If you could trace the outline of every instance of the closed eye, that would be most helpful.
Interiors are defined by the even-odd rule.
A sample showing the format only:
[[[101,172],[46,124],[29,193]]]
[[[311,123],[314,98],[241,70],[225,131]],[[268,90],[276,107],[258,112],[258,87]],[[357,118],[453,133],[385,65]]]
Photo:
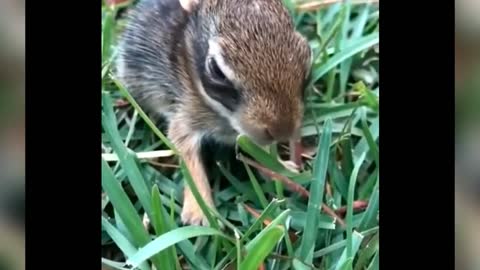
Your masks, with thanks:
[[[208,57],[206,61],[206,71],[202,77],[202,82],[205,87],[205,91],[209,96],[223,105],[227,109],[231,111],[235,111],[239,103],[241,98],[240,93],[236,88],[232,82],[228,79],[215,60],[214,57]]]
[[[212,77],[212,78],[221,82],[223,82],[226,80],[226,76],[225,75],[219,67],[217,63],[213,57],[209,57],[211,58],[208,58],[208,71]]]

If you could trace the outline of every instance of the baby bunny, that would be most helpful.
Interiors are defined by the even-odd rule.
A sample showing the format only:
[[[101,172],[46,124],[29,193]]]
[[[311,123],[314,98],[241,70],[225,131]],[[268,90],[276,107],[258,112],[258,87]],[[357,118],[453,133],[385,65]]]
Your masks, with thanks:
[[[281,0],[141,0],[130,13],[128,22],[121,38],[116,66],[118,78],[147,112],[165,118],[168,124],[167,135],[182,157],[202,197],[210,208],[215,209],[210,186],[200,152],[201,143],[208,139],[233,146],[239,134],[246,135],[259,145],[288,141],[296,137],[302,122],[304,86],[310,71],[311,53],[307,41],[295,30],[288,12]],[[199,225],[209,224],[190,190],[186,184],[181,219],[184,224]]]

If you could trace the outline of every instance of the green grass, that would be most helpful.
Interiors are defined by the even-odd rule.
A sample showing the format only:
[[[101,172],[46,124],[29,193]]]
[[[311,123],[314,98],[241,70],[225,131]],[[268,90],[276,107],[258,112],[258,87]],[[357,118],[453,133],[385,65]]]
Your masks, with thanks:
[[[289,170],[279,159],[285,160],[288,155],[283,144],[261,149],[244,136],[237,140],[237,160],[228,159],[225,153],[218,153],[219,162],[211,168],[213,193],[218,212],[207,212],[211,222],[211,227],[183,226],[179,217],[182,205],[183,185],[192,185],[190,175],[176,155],[174,147],[142,110],[125,89],[112,78],[111,67],[118,35],[125,23],[124,19],[115,19],[119,8],[102,7],[102,152],[117,154],[118,160],[102,159],[102,264],[113,269],[128,269],[133,266],[143,270],[156,269],[270,269],[274,270],[293,269],[351,270],[378,269],[379,253],[379,150],[378,145],[379,133],[378,44],[378,9],[372,5],[341,2],[312,11],[301,12],[296,9],[301,4],[284,0],[293,15],[297,29],[309,39],[314,56],[312,76],[307,88],[305,117],[302,132],[306,153],[304,168],[300,172]],[[173,150],[153,159],[139,158],[136,153],[156,153],[162,150]],[[141,223],[145,215],[149,217],[152,227],[148,232]],[[360,201],[369,203],[364,208],[356,209]],[[128,105],[119,105],[120,100],[128,100]],[[202,199],[192,186],[194,195]]]

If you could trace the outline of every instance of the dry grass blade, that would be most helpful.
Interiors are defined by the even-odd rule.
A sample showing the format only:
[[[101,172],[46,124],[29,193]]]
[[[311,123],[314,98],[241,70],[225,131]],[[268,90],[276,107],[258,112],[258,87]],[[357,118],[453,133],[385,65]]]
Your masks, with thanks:
[[[245,204],[243,204],[243,205],[248,212],[253,216],[258,219],[261,215],[255,210],[249,206]],[[268,218],[264,219],[263,224],[264,222],[264,225],[268,226],[271,222]]]
[[[329,215],[333,218],[340,224],[343,229],[346,225],[345,221],[339,216],[336,213],[336,212],[329,207],[324,203],[322,203],[322,207],[323,211]]]
[[[243,204],[243,205],[247,211],[248,212],[257,219],[260,218],[261,214],[249,206],[245,204]],[[289,236],[293,244],[298,238],[298,236],[293,231],[289,230]],[[271,220],[267,218],[266,217],[263,221],[264,225],[267,226],[271,223]]]
[[[305,188],[291,180],[287,177],[278,173],[275,172],[263,166],[257,162],[246,157],[241,154],[238,154],[238,158],[246,163],[260,171],[262,173],[275,180],[281,181],[284,184],[291,190],[297,192],[303,197],[308,198],[309,194],[309,193]]]
[[[307,198],[310,196],[309,192],[303,187],[297,183],[291,180],[287,177],[271,170],[263,166],[257,162],[246,157],[238,153],[238,158],[258,170],[262,173],[273,179],[281,182],[287,186],[291,190],[299,193],[302,197]],[[322,209],[329,215],[333,218],[343,227],[345,227],[345,223],[342,218],[337,215],[336,212],[329,207],[324,203],[322,203]]]
[[[367,208],[368,204],[368,202],[366,201],[354,201],[353,204],[353,210],[356,211],[363,210]],[[342,216],[344,216],[346,212],[347,207],[345,206],[343,206],[335,211],[337,215]]]
[[[154,161],[150,160],[149,159],[148,163],[156,167],[173,168],[180,168],[180,165],[176,164],[172,164],[159,162]]]
[[[174,152],[170,150],[157,150],[159,151],[140,152],[136,153],[137,158],[140,159],[152,159],[162,157],[169,157],[174,155]],[[116,154],[112,153],[104,153],[103,155],[102,153],[102,158],[106,161],[118,161],[118,157]]]

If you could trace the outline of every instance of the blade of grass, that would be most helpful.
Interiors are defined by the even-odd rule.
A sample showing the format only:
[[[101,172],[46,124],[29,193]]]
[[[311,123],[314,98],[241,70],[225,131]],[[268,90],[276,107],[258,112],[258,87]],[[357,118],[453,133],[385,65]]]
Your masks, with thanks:
[[[214,199],[217,201],[229,201],[235,198],[236,198],[240,197],[242,201],[248,200],[248,198],[247,197],[232,186],[230,186],[220,191],[215,194],[216,198]]]
[[[345,47],[346,42],[347,44],[348,38],[348,27],[350,22],[351,6],[351,0],[345,0],[343,6],[345,11],[343,14],[343,19],[342,23],[341,34],[337,36],[337,47],[341,52]],[[343,96],[346,90],[346,86],[350,72],[350,68],[352,60],[352,58],[348,58],[340,64],[340,72],[339,76],[340,82],[340,90],[339,94]]]
[[[242,246],[240,236],[236,229],[235,231],[234,229],[236,243],[237,257],[236,256],[237,265],[237,269],[242,269]]]
[[[373,226],[378,223],[377,222],[377,215],[379,207],[379,180],[377,177],[377,182],[369,200],[369,203],[367,208],[363,216],[359,226],[359,230],[363,230]]]
[[[325,62],[328,61],[328,55],[326,51],[328,45],[333,39],[337,34],[340,28],[342,20],[344,16],[344,12],[345,10],[342,6],[342,9],[340,13],[330,31],[324,43],[323,43],[319,53],[323,53],[323,61],[321,62]],[[336,71],[333,69],[328,72],[327,83],[327,88],[325,97],[325,101],[330,102],[332,99],[335,82],[336,75]],[[319,65],[323,65],[323,63],[318,63],[318,65],[314,66],[318,69]]]
[[[280,214],[267,226],[250,241],[245,245],[247,252],[252,252],[253,248],[257,246],[258,242],[261,242],[264,236],[270,229],[278,227],[282,227],[284,226],[280,224],[283,224],[288,215],[290,211],[288,208],[287,210],[285,210]]]
[[[157,236],[160,236],[169,231],[170,229],[165,221],[169,218],[167,211],[163,207],[160,197],[160,194],[157,186],[155,184],[152,189],[152,208],[153,210],[152,215],[153,219],[151,221],[154,228]],[[158,254],[158,255],[163,263],[165,270],[174,270],[176,265],[180,266],[177,259],[176,251],[174,246],[163,251]]]
[[[176,206],[175,201],[174,190],[171,190],[170,195],[170,202],[169,207],[170,205],[170,219],[173,224],[174,220],[175,206]]]
[[[265,231],[254,245],[250,245],[250,249],[246,256],[244,260],[240,265],[238,269],[241,270],[257,270],[265,259],[271,252],[284,235],[285,230],[283,226],[273,227],[263,229]]]
[[[194,266],[195,269],[208,270],[212,268],[210,267],[202,256],[198,256],[193,245],[190,241],[186,240],[179,243],[178,244],[179,249],[181,250],[185,258],[191,264],[189,265]]]
[[[353,230],[353,204],[355,192],[355,186],[360,168],[362,166],[366,156],[366,152],[364,152],[356,163],[354,168],[350,177],[348,194],[347,207],[346,221],[347,225],[347,244],[346,253],[347,257],[353,261],[353,251],[354,245],[352,236]]]
[[[377,232],[370,240],[365,247],[360,253],[357,261],[355,265],[354,270],[362,270],[366,268],[369,261],[374,255],[378,249],[379,245],[379,235]]]
[[[353,156],[356,159],[364,152],[368,150],[369,145],[366,137],[362,137],[361,139],[355,147],[354,151]],[[371,139],[374,141],[378,138],[379,134],[379,119],[377,116],[372,122],[372,123],[369,128],[371,136]]]
[[[127,258],[131,256],[137,252],[137,250],[130,242],[127,238],[123,236],[121,232],[114,227],[106,218],[102,216],[101,219],[102,228],[106,231],[111,238],[119,248],[125,255]],[[142,263],[139,267],[140,269],[145,270],[149,270],[150,268],[147,263]]]
[[[237,211],[239,214],[242,224],[242,226],[247,227],[249,223],[247,213],[245,209],[241,203],[238,203],[237,206]]]
[[[150,241],[148,234],[145,230],[138,214],[134,206],[119,183],[114,177],[112,170],[108,165],[105,160],[102,159],[102,187],[109,197],[113,206],[117,211],[134,239],[135,243],[134,244],[138,247],[145,245]],[[158,257],[156,256],[151,259],[157,268],[161,265]]]
[[[123,267],[124,263],[120,262],[116,262],[105,258],[102,258],[102,265],[105,265],[114,269],[121,270],[131,270],[131,269]],[[102,269],[104,269],[103,266]]]
[[[343,40],[346,42],[342,45],[342,49],[346,43],[349,43],[353,40],[357,39],[361,37],[368,19],[370,4],[366,4],[359,13],[357,19],[354,23],[355,26],[353,30],[350,38],[347,37],[347,33],[348,23],[344,25],[345,28],[343,33],[344,35]],[[352,62],[353,58],[349,58],[344,61],[341,65],[340,72],[340,92],[341,94],[345,93],[348,79],[348,75],[350,74]],[[350,7],[348,13],[350,13]]]
[[[178,152],[175,147],[166,136],[162,133],[145,113],[141,108],[139,105],[126,89],[123,86],[119,81],[112,77],[111,80],[115,83],[119,90],[125,97],[133,107],[137,110],[139,114],[146,123],[151,129],[160,139],[164,144],[177,154],[178,154]]]
[[[220,262],[215,266],[214,270],[216,270],[231,269],[229,268],[232,264],[233,266],[234,261],[231,261],[227,264],[227,261],[236,256],[237,249],[235,248],[230,249],[226,256],[222,257],[224,258],[220,260]],[[226,266],[224,265],[228,265],[228,267],[224,267]]]
[[[311,86],[318,80],[333,68],[342,62],[351,57],[362,51],[371,47],[379,42],[379,35],[377,31],[367,36],[360,38],[354,42],[350,43],[347,47],[336,54],[320,67],[314,70],[312,75],[312,79],[308,86]]]
[[[126,227],[122,219],[118,213],[118,212],[114,207],[114,214],[116,229],[127,239],[131,242],[133,242],[132,237],[130,233]]]
[[[226,227],[227,228],[231,229],[233,231],[237,230],[237,234],[238,233],[242,236],[243,236],[242,232],[238,231],[236,226],[231,223],[226,217],[221,214],[217,212],[213,212],[214,215],[222,225],[222,229]],[[233,219],[236,221],[239,221],[238,217],[237,219]]]
[[[138,111],[134,111],[133,117],[132,118],[130,122],[130,127],[127,136],[125,140],[125,145],[127,148],[129,144],[134,133],[138,115]]]
[[[282,199],[284,198],[284,191],[282,183],[278,181],[275,181],[275,191],[277,195],[277,198],[281,200]],[[276,144],[272,144],[270,147],[270,153],[273,159],[277,159],[277,161],[279,157],[278,150],[278,145]]]
[[[352,144],[352,139],[351,137],[347,137],[346,139],[340,142],[340,146],[342,150],[341,171],[347,179],[350,175],[353,169],[354,165],[353,157]]]
[[[355,22],[351,38],[357,38],[362,36],[366,26],[369,18],[370,12],[371,3],[366,3],[368,4],[364,5],[359,13]]]
[[[333,185],[337,192],[346,200],[348,196],[348,184],[345,178],[345,177],[335,162],[331,162],[329,165],[329,171],[330,179],[333,183]],[[333,161],[334,159],[333,154],[331,158]]]
[[[377,253],[376,251],[375,256],[367,270],[379,270],[379,250],[377,250]]]
[[[214,235],[219,236],[232,242],[235,242],[235,240],[219,231],[210,227],[196,226],[187,226],[185,227],[177,228],[166,233],[158,237],[146,245],[136,253],[127,260],[126,264],[133,268],[137,267],[143,262],[147,260],[156,254],[178,243],[193,237],[205,236],[209,236]]]
[[[296,179],[303,174],[298,174],[291,171],[285,168],[278,160],[273,158],[269,153],[254,143],[246,136],[242,135],[237,140],[237,144],[241,150],[252,156],[255,160],[271,170],[284,175],[292,179]]]
[[[341,255],[336,255],[340,252],[339,251],[338,249],[333,249],[328,253],[330,254],[326,255],[321,259],[322,263],[322,268],[325,269],[330,269],[332,266],[332,262],[336,262],[340,256]],[[341,235],[335,235],[334,237],[334,232],[328,231],[327,231],[324,236],[325,246],[330,246],[335,243],[343,242],[344,240],[346,244],[346,240],[339,238],[343,236]],[[340,250],[341,254],[342,250]]]
[[[268,201],[265,196],[265,195],[262,190],[257,179],[248,165],[243,158],[241,158],[242,162],[243,163],[251,182],[254,190],[257,195],[257,197],[261,204],[263,208],[266,208],[268,205]]]
[[[323,16],[321,20],[324,24],[324,25],[328,25],[332,23],[332,21],[339,12],[341,12],[342,8],[342,4],[337,2],[338,3],[335,3],[327,9]]]
[[[271,170],[252,160],[245,157],[241,154],[238,154],[237,157],[245,163],[255,168],[273,180],[278,181],[280,181],[292,191],[293,191],[303,197],[308,197],[309,195],[308,191],[302,186],[299,184],[291,180],[287,177],[281,174],[275,172]]]
[[[267,205],[267,206],[257,219],[254,222],[245,233],[242,238],[242,241],[247,241],[249,236],[262,224],[264,220],[270,216],[279,206],[280,204],[284,202],[283,200],[279,200],[275,198]],[[243,206],[246,207],[246,205]]]
[[[106,134],[112,143],[112,148],[119,158],[120,163],[124,170],[128,178],[130,183],[147,214],[151,216],[151,200],[146,183],[139,169],[135,160],[134,154],[126,148],[122,140],[115,124],[116,122],[115,117],[113,114],[113,106],[109,95],[103,92],[102,102],[103,100],[102,125]]]
[[[220,171],[227,180],[231,183],[233,187],[247,198],[253,202],[257,204],[261,204],[258,198],[252,190],[253,188],[244,183],[240,182],[236,177],[231,174],[231,172],[222,165],[218,163],[217,164],[217,165]]]
[[[379,166],[379,152],[378,147],[368,126],[366,118],[366,114],[365,117],[362,117],[361,122],[362,126],[362,130],[363,132],[371,153],[372,153],[373,156],[376,164]]]
[[[316,12],[315,15],[316,29],[315,33],[318,40],[320,44],[324,44],[323,31],[323,24],[321,14],[322,16],[322,12]]]
[[[285,237],[285,243],[287,250],[287,252],[288,256],[293,257],[294,255],[294,251],[291,236],[290,234],[286,234]],[[285,226],[287,229],[287,231],[289,231],[291,226],[290,224],[292,219],[290,217],[286,219]],[[296,240],[295,238],[294,240]]]
[[[279,199],[283,199],[284,197],[284,193],[283,193],[284,191],[282,183],[279,181],[275,181],[275,189],[277,196]]]
[[[335,20],[326,37],[320,49],[320,52],[324,54],[325,58],[325,60],[328,59],[327,48],[330,43],[336,36],[342,24],[342,20],[344,12],[345,12],[345,8],[342,6],[340,10],[340,13]]]
[[[219,251],[220,240],[219,237],[214,236],[213,243],[208,250],[208,252],[207,257],[210,264],[211,265],[215,265],[217,258],[217,254]]]
[[[116,12],[113,10],[107,9],[105,16],[103,19],[102,24],[102,37],[101,41],[102,51],[102,62],[106,61],[109,58],[111,50],[111,46],[112,46],[115,35],[114,28],[115,30],[115,18]]]
[[[314,163],[313,172],[314,178],[310,187],[310,195],[307,207],[307,220],[305,226],[304,233],[308,232],[308,237],[304,234],[299,249],[299,256],[300,260],[308,264],[312,264],[312,259],[315,242],[318,230],[318,221],[323,200],[323,196],[325,184],[326,173],[329,159],[332,123],[330,119],[328,119],[325,124],[323,134],[322,134],[318,148],[317,155]]]
[[[335,270],[344,270],[351,269],[352,267],[353,259],[357,252],[364,237],[364,236],[359,233],[355,231],[352,236],[352,240],[350,248],[350,255],[348,255],[349,251],[348,252],[349,247],[348,243],[347,246],[344,250],[340,258],[336,264]]]
[[[291,214],[292,221],[291,222],[291,226],[296,229],[300,230],[305,227],[307,220],[307,213],[302,211],[292,211]],[[321,229],[328,230],[332,230],[336,229],[335,222],[334,218],[330,216],[322,214],[321,213],[318,219],[318,228]]]
[[[109,197],[112,204],[118,213],[125,225],[128,229],[135,241],[136,246],[140,246],[149,240],[147,235],[144,229],[139,216],[137,213],[135,208],[126,194],[123,189],[118,182],[114,177],[112,172],[110,168],[104,160],[102,160],[102,186],[105,191]]]
[[[377,182],[378,178],[378,172],[379,170],[377,166],[374,171],[370,175],[367,179],[366,182],[361,185],[358,192],[358,199],[363,200],[368,200],[371,196],[373,192]]]
[[[314,258],[317,258],[322,257],[329,254],[330,253],[339,249],[346,246],[347,242],[347,240],[345,239],[332,244],[326,247],[315,252],[314,253]],[[378,232],[378,227],[374,227],[374,228],[361,232],[361,234],[365,237],[375,233]]]
[[[241,266],[240,270],[247,269],[258,269],[258,268],[262,262],[274,248],[276,244],[280,241],[283,236],[285,232],[283,225],[290,211],[287,209],[277,216],[272,222],[256,235],[256,237],[247,243],[245,247],[247,254]],[[272,208],[274,205],[273,200],[271,204]]]
[[[106,206],[109,204],[109,200],[105,193],[102,193],[101,197],[102,199],[101,198],[102,202],[101,201],[102,208],[101,206],[102,210],[103,211],[104,211]]]

